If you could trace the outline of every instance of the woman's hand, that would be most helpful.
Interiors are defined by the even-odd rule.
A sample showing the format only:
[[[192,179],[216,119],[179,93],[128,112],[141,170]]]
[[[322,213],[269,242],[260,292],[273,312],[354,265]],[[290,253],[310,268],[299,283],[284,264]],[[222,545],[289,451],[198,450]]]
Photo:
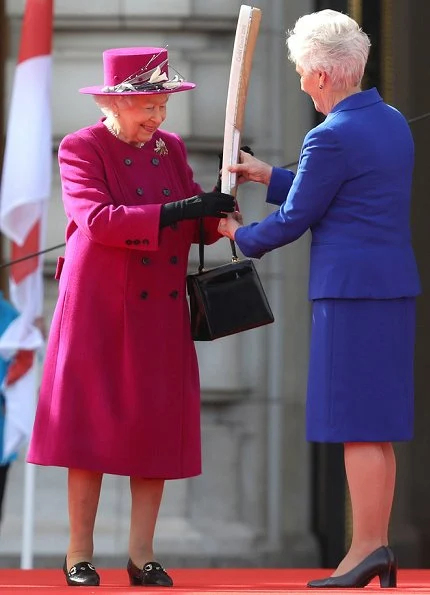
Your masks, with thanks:
[[[237,229],[243,225],[243,219],[241,213],[237,211],[229,215],[225,218],[220,220],[218,227],[218,232],[232,240],[234,240],[235,234]]]
[[[237,173],[237,183],[241,184],[248,181],[258,182],[268,186],[270,182],[273,167],[243,151],[240,151],[240,163],[227,167],[230,172]]]

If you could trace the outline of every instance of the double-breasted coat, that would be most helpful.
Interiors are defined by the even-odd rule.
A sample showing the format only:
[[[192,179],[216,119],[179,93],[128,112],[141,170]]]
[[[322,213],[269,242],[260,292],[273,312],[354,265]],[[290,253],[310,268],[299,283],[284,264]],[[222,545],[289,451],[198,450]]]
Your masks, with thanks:
[[[67,225],[65,254],[59,265],[59,295],[50,331],[34,428],[27,460],[32,463],[85,469],[112,474],[169,479],[192,476],[201,473],[199,372],[194,345],[191,336],[185,282],[190,245],[198,240],[198,220],[187,220],[159,230],[161,204],[202,193],[188,164],[184,145],[179,136],[160,130],[140,149],[113,137],[101,120],[96,124],[66,136],[59,147],[59,160]],[[205,219],[206,243],[212,243],[220,237],[217,231],[218,219]]]

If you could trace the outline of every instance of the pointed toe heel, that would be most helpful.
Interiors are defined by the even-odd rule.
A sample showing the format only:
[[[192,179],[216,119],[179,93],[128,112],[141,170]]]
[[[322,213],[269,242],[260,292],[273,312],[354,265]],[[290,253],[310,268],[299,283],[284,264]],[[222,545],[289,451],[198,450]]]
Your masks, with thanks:
[[[366,586],[374,577],[379,577],[380,586],[384,588],[392,588],[397,586],[397,564],[393,553],[387,547],[383,546],[373,552],[368,556],[359,564],[351,570],[343,575],[310,581],[307,586],[311,588],[361,588]]]
[[[148,562],[141,569],[134,564],[130,558],[127,565],[127,570],[131,586],[148,586],[171,587],[173,586],[173,580],[159,563],[154,561]]]
[[[80,562],[69,569],[67,569],[67,558],[64,559],[63,572],[66,578],[67,585],[72,586],[100,586],[100,577],[92,564],[88,562]]]

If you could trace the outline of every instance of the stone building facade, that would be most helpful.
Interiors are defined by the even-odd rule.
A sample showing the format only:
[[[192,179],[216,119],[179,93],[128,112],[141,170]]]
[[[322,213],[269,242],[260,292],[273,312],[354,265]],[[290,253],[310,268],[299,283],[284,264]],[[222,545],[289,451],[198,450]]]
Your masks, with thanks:
[[[187,566],[256,565],[315,566],[321,561],[314,516],[320,489],[329,501],[341,487],[325,475],[324,485],[314,485],[314,452],[304,439],[304,415],[310,307],[307,301],[308,236],[256,262],[277,320],[273,325],[208,344],[197,344],[202,384],[203,476],[167,484],[157,532],[157,552],[166,564]],[[56,161],[57,144],[65,134],[95,121],[101,115],[90,97],[78,95],[77,88],[102,82],[102,50],[112,47],[141,45],[168,46],[170,61],[185,78],[198,82],[197,90],[171,98],[165,127],[184,136],[196,179],[208,190],[214,185],[218,167],[217,154],[222,146],[226,96],[235,28],[241,1],[235,0],[55,0],[53,68],[53,185],[50,205],[47,246],[63,243],[65,221]],[[380,4],[383,19],[378,40],[384,65],[384,84],[392,102],[410,116],[429,111],[430,83],[418,74],[429,70],[416,47],[430,16],[427,4],[381,0],[259,0],[252,4],[262,9],[262,21],[252,70],[243,138],[261,159],[280,165],[296,161],[304,133],[313,125],[315,116],[311,102],[301,94],[296,73],[286,58],[285,33],[302,14],[328,6],[360,16],[367,3]],[[417,168],[413,218],[414,235],[425,289],[419,308],[417,355],[417,441],[399,448],[399,486],[393,518],[393,537],[405,564],[420,566],[430,561],[427,499],[430,485],[418,461],[430,459],[427,430],[430,413],[426,400],[428,377],[430,324],[426,299],[428,288],[428,257],[426,217],[429,208],[423,199],[430,178],[425,151],[429,120],[416,130]],[[57,565],[67,543],[66,475],[64,469],[36,469],[34,541],[35,565]],[[127,550],[129,497],[126,479],[107,476],[104,483],[96,529],[96,561],[122,566]],[[21,546],[24,462],[20,460],[12,469],[0,542],[0,559],[16,565]],[[9,34],[6,67],[6,106],[17,53],[24,0],[7,0],[4,23]],[[262,187],[241,188],[238,197],[245,221],[257,220],[269,212]],[[57,290],[52,276],[58,251],[46,256],[46,319],[49,325]],[[208,249],[208,261],[214,264],[225,262],[230,252],[227,240]],[[196,251],[192,252],[190,270],[196,267]]]
[[[162,507],[157,540],[159,554],[184,564],[226,564],[236,559],[242,564],[257,564],[278,554],[285,530],[292,535],[288,552],[282,554],[284,562],[296,564],[313,549],[309,532],[307,447],[302,438],[308,319],[306,253],[306,238],[288,251],[280,251],[257,264],[277,318],[275,325],[197,347],[201,370],[204,474],[198,478],[168,483]],[[222,147],[226,97],[234,34],[241,2],[197,0],[106,0],[99,2],[56,0],[55,9],[53,63],[53,86],[54,178],[49,213],[47,245],[61,244],[64,237],[64,218],[56,157],[59,140],[68,132],[91,123],[101,116],[92,99],[78,94],[78,87],[102,82],[102,51],[110,47],[147,45],[168,46],[170,62],[185,78],[198,82],[197,90],[173,97],[164,127],[180,134],[186,142],[196,179],[207,189],[213,187],[218,171],[218,153]],[[311,110],[303,106],[293,68],[286,61],[285,30],[304,9],[303,5],[287,12],[283,0],[264,0],[253,4],[262,10],[263,17],[253,65],[243,138],[261,158],[280,164],[296,159],[302,137],[311,122]],[[53,514],[51,490],[65,495],[65,471],[39,468],[36,477],[34,549],[36,559],[50,556],[66,545],[67,527],[65,504],[59,497],[50,531],[46,525]],[[125,478],[106,478],[97,525],[96,548],[101,556],[119,558],[126,552],[129,497]],[[7,86],[9,90],[17,53],[24,1],[13,0],[6,4],[10,42],[7,65]],[[245,220],[261,218],[268,210],[262,189],[252,187],[240,192],[239,199]],[[18,481],[14,512],[6,515],[4,532],[15,532],[14,551],[2,540],[0,549],[5,555],[18,552],[20,527],[19,511],[20,489]],[[46,256],[46,317],[49,324],[57,290],[52,275],[59,250]],[[226,239],[207,251],[207,260],[214,264],[227,261],[230,247]],[[190,270],[196,267],[196,252],[190,260]],[[12,474],[17,479],[20,469],[17,465]],[[284,507],[293,512],[284,519]],[[286,147],[284,130],[288,130]]]

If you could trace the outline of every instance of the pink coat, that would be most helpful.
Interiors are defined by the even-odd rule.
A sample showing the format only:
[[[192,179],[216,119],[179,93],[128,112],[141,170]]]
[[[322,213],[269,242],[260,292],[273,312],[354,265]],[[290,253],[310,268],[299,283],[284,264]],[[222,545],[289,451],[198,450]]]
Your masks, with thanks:
[[[190,244],[199,240],[197,220],[186,221],[158,230],[161,204],[201,193],[188,164],[184,144],[178,136],[160,130],[141,150],[114,138],[101,122],[68,135],[61,143],[59,157],[65,210],[68,218],[66,251],[59,284],[59,296],[50,331],[38,406],[28,461],[37,464],[79,468],[113,474],[154,478],[184,478],[201,473],[200,414],[200,395],[197,359],[191,335],[185,283]],[[205,221],[207,244],[218,240],[217,219],[209,218]],[[160,151],[160,139],[164,142],[169,154]]]

